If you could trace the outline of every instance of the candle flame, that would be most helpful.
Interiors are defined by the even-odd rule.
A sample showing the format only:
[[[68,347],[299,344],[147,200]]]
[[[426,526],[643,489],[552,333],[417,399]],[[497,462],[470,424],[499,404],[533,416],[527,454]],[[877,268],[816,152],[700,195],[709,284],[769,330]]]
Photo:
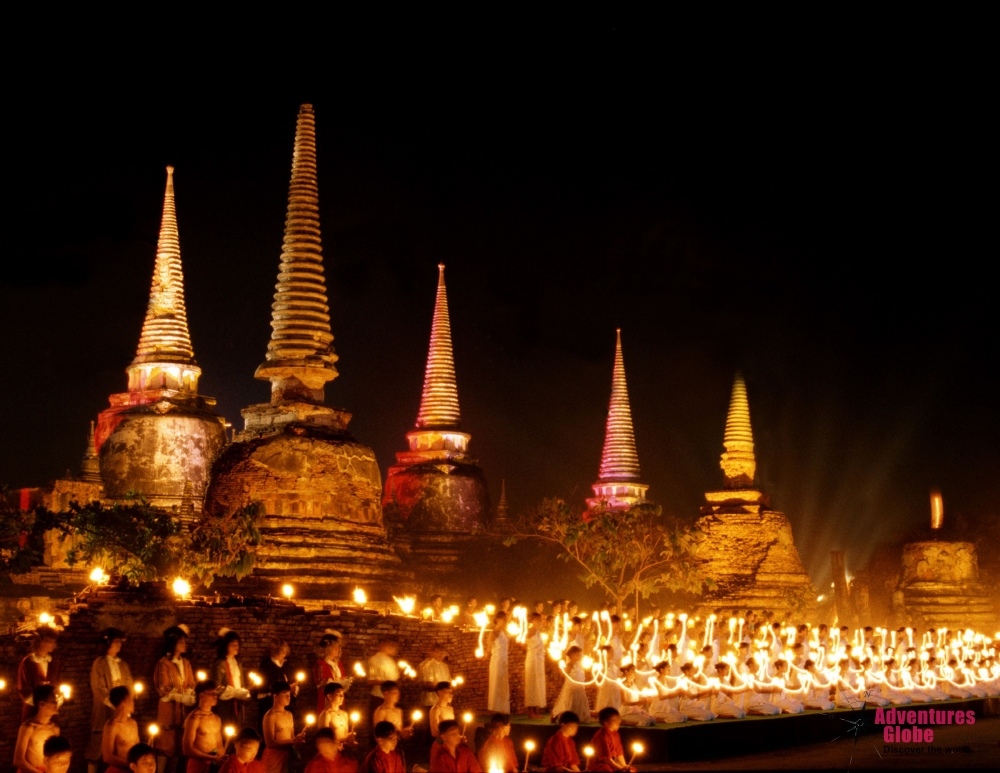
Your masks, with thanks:
[[[191,587],[189,583],[180,577],[174,579],[172,586],[172,591],[178,596],[183,599],[190,595]]]
[[[353,599],[355,603],[361,604],[365,604],[367,601],[367,595],[365,591],[357,586],[353,592]]]
[[[197,681],[207,681],[207,674],[204,670],[200,670],[196,672],[196,677]]]
[[[158,735],[160,729],[158,725],[154,723],[148,726],[148,733],[150,736],[154,736]]]
[[[305,721],[308,726],[312,726],[316,721],[315,715],[310,713],[305,716]]]
[[[536,747],[535,743],[533,741],[529,740],[525,742],[525,749],[529,752],[533,751]]]
[[[231,738],[236,735],[236,730],[234,726],[230,725],[225,725],[224,732],[227,738]]]
[[[289,584],[285,584],[282,588],[282,593],[285,597],[285,598],[290,600],[294,594],[294,590],[293,586]]]
[[[408,596],[401,597],[392,596],[403,613],[408,615],[412,613],[415,607],[416,597]]]

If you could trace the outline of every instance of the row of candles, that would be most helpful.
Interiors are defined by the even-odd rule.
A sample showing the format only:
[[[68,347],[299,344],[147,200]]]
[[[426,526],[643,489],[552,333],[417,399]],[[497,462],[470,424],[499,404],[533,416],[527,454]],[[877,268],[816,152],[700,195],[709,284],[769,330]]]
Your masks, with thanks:
[[[524,745],[526,755],[523,769],[523,773],[527,773],[532,752],[537,748],[536,744],[531,740],[527,740]],[[637,756],[644,752],[644,746],[640,743],[636,742],[631,745],[632,755],[628,763],[629,767],[633,764]],[[584,755],[587,760],[587,767],[589,767],[589,763],[595,752],[592,746],[588,745],[583,748]],[[495,763],[491,765],[489,773],[502,773],[502,767]]]

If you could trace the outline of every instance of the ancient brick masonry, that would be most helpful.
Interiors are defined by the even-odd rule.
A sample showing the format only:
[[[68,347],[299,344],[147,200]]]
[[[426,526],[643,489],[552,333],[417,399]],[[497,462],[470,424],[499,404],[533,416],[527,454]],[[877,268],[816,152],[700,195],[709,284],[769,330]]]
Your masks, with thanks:
[[[979,578],[978,559],[975,546],[972,542],[932,540],[905,544],[899,586],[904,606],[904,613],[908,624],[924,628],[962,628],[971,627],[977,630],[991,630],[997,623],[996,609]]]
[[[100,631],[109,626],[120,627],[130,635],[121,653],[136,679],[144,682],[148,691],[137,701],[137,720],[144,729],[156,710],[150,693],[155,662],[160,655],[161,632],[171,625],[185,623],[192,631],[189,655],[194,668],[208,670],[216,658],[213,644],[219,629],[226,626],[242,634],[242,660],[245,670],[253,670],[264,656],[269,638],[279,637],[289,642],[292,652],[289,662],[292,668],[309,672],[315,659],[314,648],[325,629],[335,629],[345,636],[343,663],[348,670],[374,653],[380,640],[391,637],[401,641],[400,657],[415,668],[434,644],[442,644],[448,652],[452,675],[461,675],[466,683],[455,692],[457,711],[485,711],[488,686],[488,658],[475,659],[478,631],[463,631],[453,625],[353,608],[309,611],[291,602],[261,599],[248,601],[241,606],[194,601],[181,602],[154,595],[104,593],[73,609],[67,629],[61,634],[57,655],[63,662],[64,681],[73,686],[73,697],[60,712],[62,731],[71,741],[74,751],[74,773],[86,769],[82,754],[89,732],[91,699],[88,672],[97,653]],[[0,760],[6,765],[13,757],[13,743],[20,718],[20,702],[13,685],[17,664],[27,651],[26,640],[0,635],[0,675],[10,686],[0,696]],[[514,643],[509,649],[512,708],[523,712],[524,648]],[[301,726],[305,714],[315,710],[316,692],[307,678],[296,707],[297,725]],[[347,707],[367,708],[368,688],[359,682],[348,692]],[[546,660],[550,706],[563,680],[554,662]],[[416,706],[420,686],[405,678],[402,683],[403,706]],[[248,721],[256,723],[256,703],[250,702]],[[358,734],[367,737],[370,728],[363,723]]]

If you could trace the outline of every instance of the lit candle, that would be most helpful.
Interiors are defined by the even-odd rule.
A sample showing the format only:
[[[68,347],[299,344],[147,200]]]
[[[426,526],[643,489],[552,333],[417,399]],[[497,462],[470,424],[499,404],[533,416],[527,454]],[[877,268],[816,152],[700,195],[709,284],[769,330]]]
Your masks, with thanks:
[[[525,742],[526,755],[524,767],[524,773],[527,773],[528,769],[530,756],[531,752],[535,749],[535,743],[530,740]]]
[[[451,683],[453,687],[461,686],[464,682],[464,678],[460,675],[454,678]]]
[[[47,625],[53,622],[54,619],[52,615],[47,612],[42,612],[39,616],[39,622],[44,625]]]
[[[7,685],[5,680],[4,679],[0,679],[0,691],[1,691],[5,690]]]
[[[472,713],[466,712],[463,716],[463,720],[465,724],[463,730],[463,735],[465,737],[468,725],[472,721],[474,717]]]
[[[295,676],[296,681],[300,683],[305,681],[306,675],[304,671],[298,671]]]
[[[143,693],[144,689],[144,686],[142,682],[136,682],[133,687],[133,693],[137,696]]]
[[[349,714],[349,718],[350,724],[349,729],[352,731],[360,719],[360,712],[354,711]]]
[[[363,678],[366,676],[364,668],[360,662],[356,662],[353,668],[355,673],[359,678]]]
[[[191,590],[190,584],[186,581],[179,577],[172,582],[172,588],[175,594],[176,595],[183,599],[187,598],[190,594]]]
[[[316,720],[316,716],[310,713],[306,715],[305,719],[306,725],[310,727],[315,724]]]
[[[364,590],[358,587],[353,591],[353,598],[355,603],[364,605],[367,601],[367,596]]]
[[[421,721],[423,717],[423,713],[419,710],[414,710],[411,715],[412,723],[415,724]]]
[[[294,592],[293,586],[289,584],[285,584],[282,588],[282,593],[286,599],[290,600],[293,596]]]
[[[263,681],[261,677],[255,672],[251,671],[248,675],[251,682],[256,686],[261,686]]]
[[[70,685],[65,683],[60,685],[58,689],[61,694],[65,700],[70,700],[72,690]]]
[[[196,678],[199,682],[207,680],[207,673],[203,670],[199,670],[196,674]]]
[[[236,733],[236,728],[232,725],[226,725],[224,729],[225,736],[228,738],[234,737]]]
[[[595,753],[593,747],[589,746],[585,746],[583,750],[584,754],[588,761],[587,767],[589,767],[589,762]]]
[[[147,744],[152,745],[154,739],[159,733],[159,726],[154,723],[148,726],[148,739]]]
[[[643,753],[644,749],[643,745],[637,742],[632,744],[632,748],[633,754],[628,763],[630,767],[634,761],[636,756]]]

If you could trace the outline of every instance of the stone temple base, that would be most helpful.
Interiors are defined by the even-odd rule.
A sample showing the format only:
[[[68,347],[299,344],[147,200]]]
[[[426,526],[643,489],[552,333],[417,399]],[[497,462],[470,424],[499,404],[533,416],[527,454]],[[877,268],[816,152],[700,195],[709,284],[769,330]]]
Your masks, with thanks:
[[[708,496],[710,504],[702,508],[703,516],[696,524],[704,532],[705,540],[699,553],[706,576],[714,580],[715,588],[705,593],[699,607],[699,614],[721,611],[727,615],[733,610],[771,610],[777,615],[805,612],[813,608],[816,602],[817,592],[803,566],[793,540],[791,526],[784,514],[766,509],[767,498],[758,492],[711,492]],[[756,501],[746,501],[752,498],[746,494],[756,494]]]
[[[391,589],[394,584],[409,578],[389,543],[382,519],[380,474],[374,453],[344,430],[292,423],[284,426],[280,431],[234,442],[223,451],[214,466],[204,510],[213,515],[255,502],[262,503],[266,513],[262,530],[264,541],[253,576],[239,584],[246,587],[290,583],[310,595],[334,598],[358,585],[368,590]]]
[[[904,545],[900,585],[898,589],[902,591],[904,614],[909,624],[923,628],[969,628],[992,631],[997,622],[996,611],[984,587],[979,581],[977,552],[973,543],[930,540]]]
[[[397,464],[388,471],[383,506],[395,525],[394,540],[415,572],[439,574],[454,571],[474,540],[474,533],[489,521],[490,501],[483,472],[476,464],[452,458],[431,460],[415,464]]]

